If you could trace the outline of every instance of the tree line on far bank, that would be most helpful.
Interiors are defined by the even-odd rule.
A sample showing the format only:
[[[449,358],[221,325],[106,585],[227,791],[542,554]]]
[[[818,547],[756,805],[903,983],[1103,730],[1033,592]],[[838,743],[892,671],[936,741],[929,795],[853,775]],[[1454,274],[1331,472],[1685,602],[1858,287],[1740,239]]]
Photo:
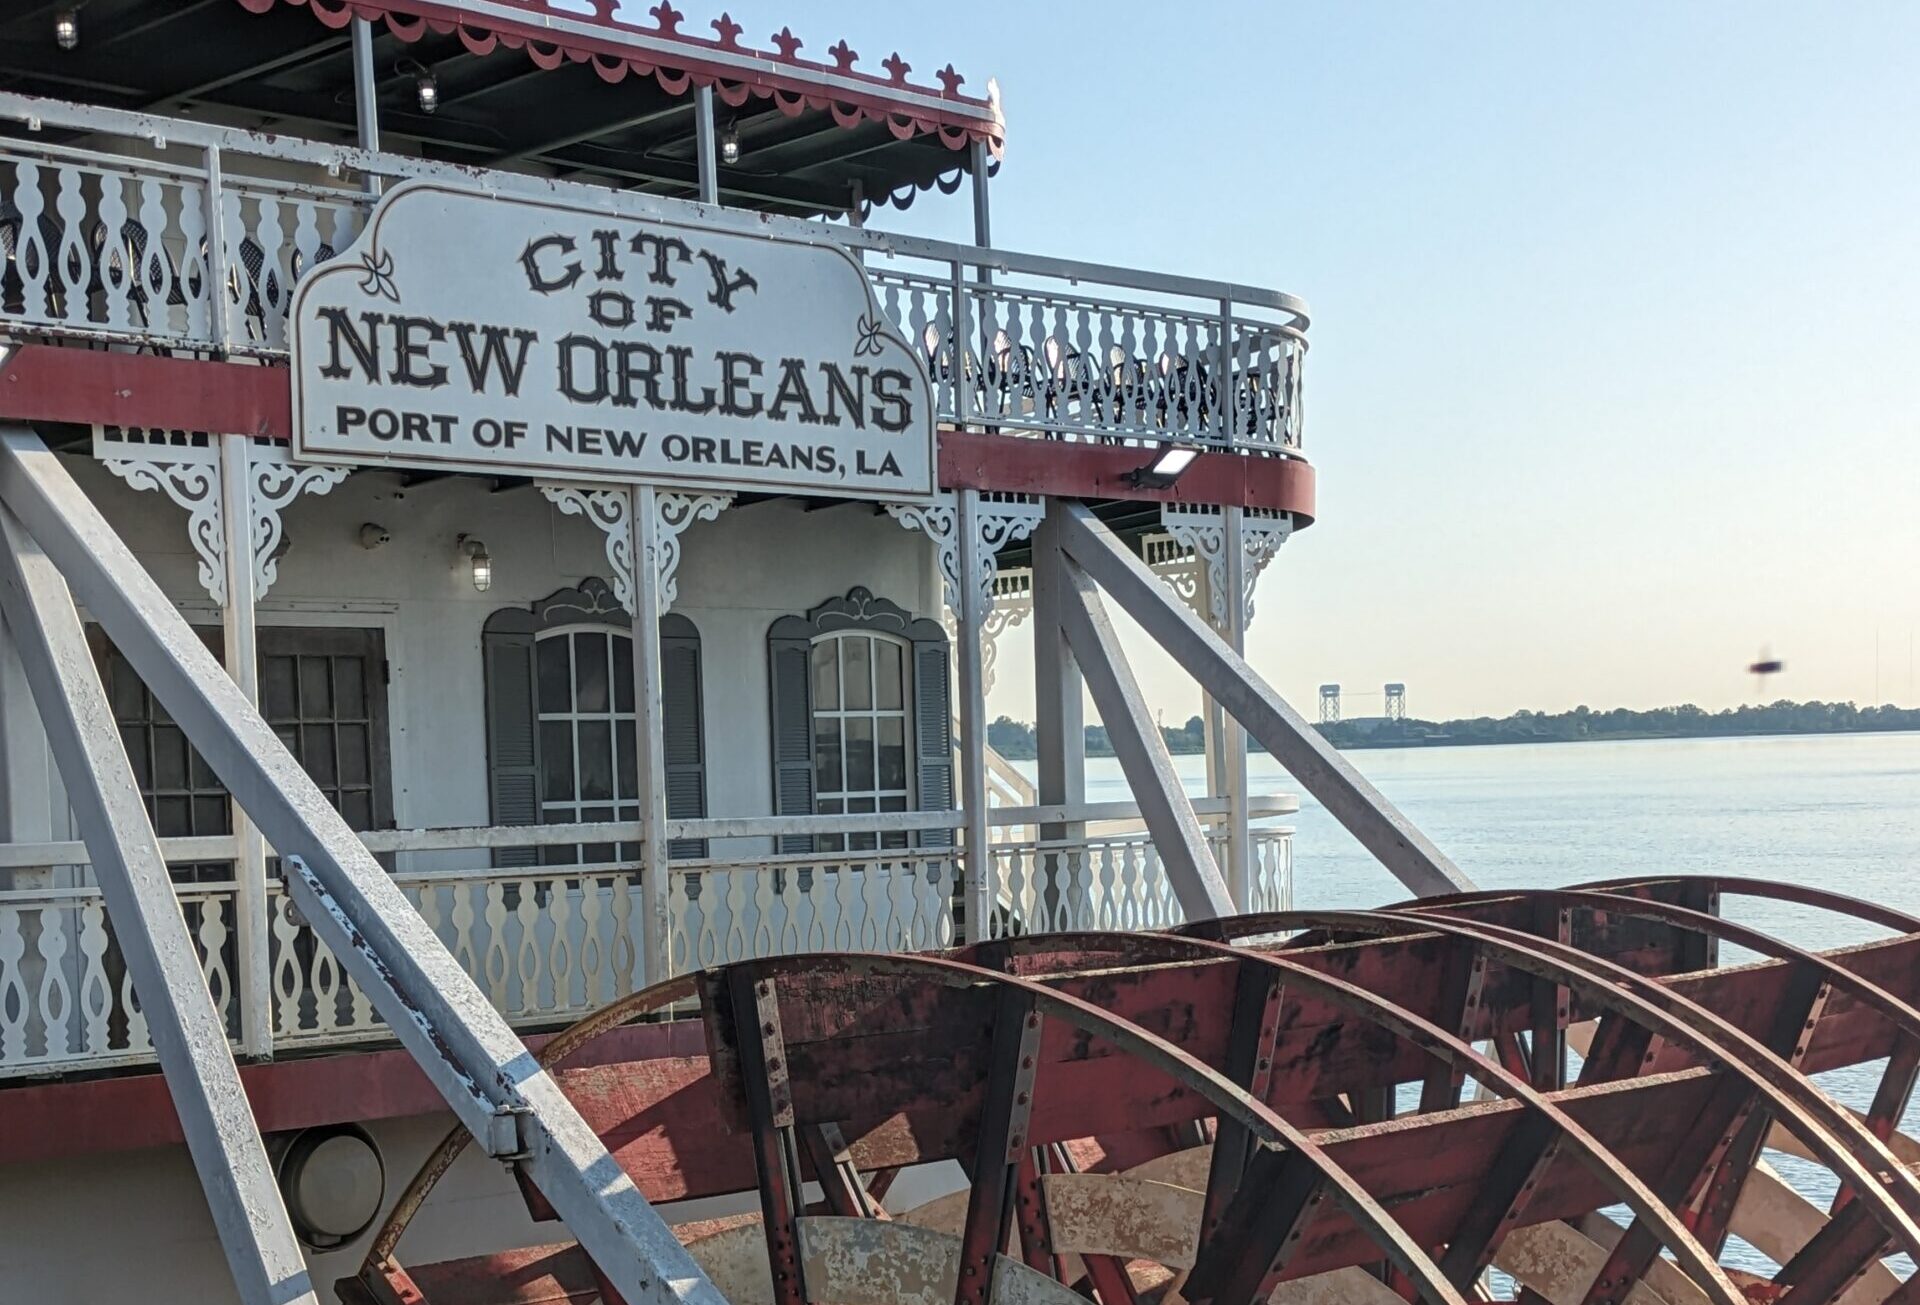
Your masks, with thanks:
[[[1638,711],[1622,707],[1600,712],[1583,705],[1559,714],[1522,709],[1504,718],[1480,717],[1439,721],[1362,718],[1317,726],[1336,747],[1447,746],[1650,738],[1721,737],[1750,735],[1815,734],[1920,730],[1920,708],[1901,708],[1890,705],[1861,707],[1852,702],[1795,702],[1783,699],[1769,704],[1749,704],[1712,713],[1692,704]],[[988,743],[1010,760],[1036,757],[1033,726],[1002,715],[988,725]],[[1204,727],[1196,715],[1181,726],[1160,726],[1170,753],[1195,754],[1204,752]],[[1086,751],[1089,756],[1112,756],[1113,752],[1104,726],[1086,725]]]

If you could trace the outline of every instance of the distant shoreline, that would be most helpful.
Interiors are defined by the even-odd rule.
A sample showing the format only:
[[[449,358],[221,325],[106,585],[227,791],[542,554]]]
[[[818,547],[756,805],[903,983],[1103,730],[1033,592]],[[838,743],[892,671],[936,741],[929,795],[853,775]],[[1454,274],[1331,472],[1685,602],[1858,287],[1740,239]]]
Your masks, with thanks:
[[[1325,723],[1315,726],[1327,741],[1339,750],[1492,746],[1525,744],[1670,739],[1785,737],[1920,732],[1920,709],[1819,702],[1797,703],[1784,700],[1711,713],[1691,704],[1641,711],[1619,708],[1598,712],[1584,706],[1554,714],[1522,710],[1504,718],[1483,717],[1438,721],[1370,717]],[[989,724],[987,742],[1008,760],[1032,760],[1037,755],[1032,725],[1002,716]],[[1197,715],[1180,726],[1161,725],[1162,738],[1172,756],[1203,755],[1206,731]],[[1085,756],[1106,758],[1114,755],[1104,727],[1086,726]]]
[[[1882,734],[1920,733],[1920,726],[1876,726],[1842,730],[1768,730],[1707,733],[1671,733],[1665,732],[1623,733],[1565,737],[1431,738],[1386,738],[1339,742],[1334,745],[1341,751],[1475,747],[1494,747],[1551,744],[1575,744],[1626,741],[1677,741],[1764,738],[1831,737]],[[1264,750],[1255,748],[1254,752],[1265,756]]]

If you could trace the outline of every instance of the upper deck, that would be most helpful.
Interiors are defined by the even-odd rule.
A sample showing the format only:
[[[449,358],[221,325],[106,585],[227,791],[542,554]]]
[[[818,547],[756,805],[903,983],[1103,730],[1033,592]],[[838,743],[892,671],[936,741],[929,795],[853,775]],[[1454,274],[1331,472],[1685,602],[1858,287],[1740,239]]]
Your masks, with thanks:
[[[1306,305],[1279,291],[990,247],[985,186],[1006,136],[996,97],[969,99],[949,68],[939,90],[912,85],[896,56],[885,78],[857,72],[844,42],[816,65],[782,32],[774,54],[747,49],[724,18],[715,41],[692,37],[669,7],[650,29],[623,22],[605,5],[592,16],[566,15],[530,1],[464,7],[449,31],[440,5],[386,3],[383,62],[404,75],[371,77],[386,150],[328,140],[353,126],[349,52],[326,7],[195,5],[196,66],[162,73],[110,45],[119,26],[164,21],[143,3],[85,9],[86,33],[74,51],[0,46],[14,85],[61,96],[0,92],[0,334],[18,344],[88,345],[63,357],[26,347],[9,359],[0,415],[37,421],[287,435],[288,308],[304,275],[349,250],[385,188],[412,178],[440,179],[499,196],[589,206],[615,217],[703,222],[758,237],[834,242],[861,260],[881,311],[912,347],[931,382],[943,488],[1231,503],[1312,517],[1312,472],[1301,451]],[[955,189],[972,177],[978,244],[894,235],[863,224],[889,197],[902,204],[921,188]],[[1175,487],[1139,485],[1142,452],[1174,444],[1202,453]],[[433,80],[435,111],[419,112],[416,76]],[[480,8],[496,20],[484,33],[473,25]],[[249,363],[248,375],[208,367]]]

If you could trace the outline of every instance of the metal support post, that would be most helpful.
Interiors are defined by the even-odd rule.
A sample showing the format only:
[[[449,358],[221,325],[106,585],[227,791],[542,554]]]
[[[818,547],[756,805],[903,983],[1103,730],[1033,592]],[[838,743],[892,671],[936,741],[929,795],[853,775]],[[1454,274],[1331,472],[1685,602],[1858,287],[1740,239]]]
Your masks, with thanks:
[[[699,202],[709,204],[719,204],[716,140],[715,99],[712,85],[697,86],[695,93],[696,117],[696,153]]]
[[[1222,793],[1228,804],[1227,854],[1222,869],[1237,910],[1251,910],[1252,875],[1249,823],[1248,745],[1244,728],[1231,716],[1222,711],[1220,736]],[[1244,510],[1235,504],[1223,507],[1224,565],[1227,628],[1222,635],[1233,652],[1244,657],[1246,646],[1247,605],[1246,598],[1246,554],[1243,534]]]
[[[218,437],[226,601],[222,610],[226,670],[248,702],[257,708],[259,697],[252,534],[251,441],[245,437]],[[270,1056],[272,1049],[270,930],[264,842],[237,799],[230,797],[231,824],[236,846],[236,910],[241,1049],[249,1056]]]
[[[464,1125],[493,1157],[516,1161],[627,1305],[723,1305],[723,1298],[579,1113],[206,649],[93,504],[36,434],[18,426],[0,430],[0,500],[10,507],[152,692],[284,859],[290,893],[318,942],[334,954]],[[650,570],[658,565],[650,550],[637,560]]]
[[[975,139],[970,146],[970,165],[975,245],[983,249],[992,247],[989,200],[988,194],[990,153],[985,141]]]
[[[360,148],[371,153],[380,151],[377,97],[378,81],[373,52],[373,33],[370,19],[354,18],[351,23],[352,52],[358,141]],[[368,194],[377,196],[382,190],[382,179],[370,174],[366,180]]]
[[[636,718],[636,779],[641,800],[642,846],[642,896],[645,908],[643,976],[648,986],[665,980],[671,973],[669,913],[670,907],[665,758],[664,754],[662,668],[660,646],[660,518],[656,488],[651,485],[633,486],[631,516],[633,551],[632,647]]]
[[[965,821],[966,911],[966,941],[985,941],[989,936],[989,921],[995,898],[986,769],[986,710],[981,636],[992,595],[982,593],[978,578],[983,570],[991,576],[994,558],[979,556],[986,546],[979,528],[979,491],[965,488],[957,493],[957,570],[960,580],[956,655],[961,743],[960,788]]]
[[[247,1305],[314,1305],[316,1298],[208,987],[69,591],[54,564],[10,512],[0,507],[0,606],[31,686],[121,952],[125,960],[240,1298]]]
[[[1053,502],[1046,525],[1058,525],[1060,546],[1146,633],[1183,665],[1276,760],[1390,871],[1419,896],[1470,891],[1472,882],[1202,621],[1169,595],[1164,584],[1083,505]]]

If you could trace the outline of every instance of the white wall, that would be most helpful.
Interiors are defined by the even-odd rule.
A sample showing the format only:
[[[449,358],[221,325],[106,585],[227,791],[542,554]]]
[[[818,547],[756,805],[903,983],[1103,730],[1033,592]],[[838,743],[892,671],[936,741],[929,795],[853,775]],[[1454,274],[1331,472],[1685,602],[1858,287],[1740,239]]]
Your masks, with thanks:
[[[600,532],[580,517],[564,516],[529,485],[495,493],[484,480],[454,476],[403,489],[398,475],[361,471],[325,496],[303,496],[283,513],[289,548],[279,561],[279,579],[259,607],[259,625],[344,625],[382,628],[392,672],[389,694],[395,818],[400,827],[484,824],[489,820],[480,635],[485,618],[501,607],[526,605],[589,576],[610,577]],[[763,815],[772,812],[766,634],[768,624],[862,585],[919,615],[939,617],[941,597],[933,545],[869,504],[844,504],[809,512],[796,500],[772,500],[729,510],[684,532],[675,610],[694,621],[702,636],[709,803],[713,815]],[[132,491],[87,457],[66,462],[160,584],[196,623],[218,624],[219,615],[198,583],[184,512],[158,493]],[[477,593],[454,542],[462,532],[483,538],[493,558],[493,586]],[[369,552],[357,540],[367,521],[386,527],[392,542]],[[0,663],[0,699],[10,737],[19,718]]]

